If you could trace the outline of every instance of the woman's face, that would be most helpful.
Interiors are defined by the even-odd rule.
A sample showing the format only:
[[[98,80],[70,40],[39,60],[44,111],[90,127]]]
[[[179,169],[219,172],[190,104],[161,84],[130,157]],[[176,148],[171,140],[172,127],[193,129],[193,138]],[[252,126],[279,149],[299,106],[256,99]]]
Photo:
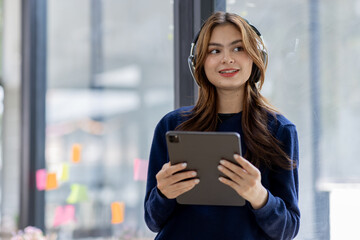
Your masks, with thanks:
[[[251,73],[253,61],[245,51],[243,46],[241,33],[236,27],[231,24],[227,24],[223,25],[220,25],[214,28],[209,42],[207,55],[204,66],[205,72],[208,79],[216,88],[218,90],[242,90],[245,82],[249,79]]]

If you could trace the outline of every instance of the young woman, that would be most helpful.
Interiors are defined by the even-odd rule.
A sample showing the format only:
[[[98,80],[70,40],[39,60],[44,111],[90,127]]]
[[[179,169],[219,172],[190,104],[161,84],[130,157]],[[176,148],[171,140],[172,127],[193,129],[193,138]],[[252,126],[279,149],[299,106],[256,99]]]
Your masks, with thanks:
[[[265,77],[265,71],[267,63],[265,49],[259,32],[245,20],[239,16],[231,13],[217,12],[207,20],[200,31],[197,43],[194,76],[199,86],[199,97],[195,106],[181,108],[169,113],[161,119],[155,130],[150,156],[145,203],[145,221],[151,230],[158,233],[155,239],[178,240],[202,239],[206,240],[243,239],[293,239],[299,231],[300,215],[298,204],[298,143],[296,126],[274,109],[260,93]],[[246,205],[241,207],[221,206],[183,205],[177,203],[175,198],[195,187],[201,181],[196,178],[196,171],[183,171],[186,167],[186,163],[174,165],[169,164],[165,135],[167,131],[176,129],[190,131],[232,131],[241,134],[243,156],[233,155],[241,167],[223,159],[219,159],[219,170],[229,178],[219,178],[220,182],[229,186],[246,200]]]

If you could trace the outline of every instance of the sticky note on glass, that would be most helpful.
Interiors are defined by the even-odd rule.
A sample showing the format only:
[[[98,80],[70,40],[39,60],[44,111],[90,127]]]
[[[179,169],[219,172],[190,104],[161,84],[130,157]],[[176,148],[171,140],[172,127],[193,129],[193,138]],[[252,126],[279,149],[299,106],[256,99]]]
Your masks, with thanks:
[[[58,184],[57,180],[56,173],[49,173],[47,174],[46,185],[46,190],[52,190],[58,188]]]
[[[61,176],[60,180],[63,181],[67,181],[69,178],[69,164],[65,163],[63,163],[62,166]]]
[[[36,186],[39,191],[41,191],[46,189],[47,175],[46,170],[44,169],[40,169],[36,171]]]
[[[55,215],[54,219],[53,226],[56,227],[63,224],[73,220],[75,220],[75,207],[72,205],[68,205],[64,206],[58,206],[55,211]]]
[[[58,206],[55,210],[55,215],[54,219],[53,226],[56,227],[62,224],[63,222],[63,210],[62,206]]]
[[[112,218],[111,223],[114,224],[118,224],[123,222],[124,221],[125,205],[123,202],[113,202],[111,205]]]
[[[67,205],[62,209],[64,209],[63,214],[64,218],[64,222],[62,223],[64,223],[75,220],[75,207],[72,205]]]
[[[134,161],[134,180],[137,181],[146,181],[147,179],[147,174],[149,161],[148,160],[136,159]]]
[[[72,204],[85,201],[88,199],[87,194],[87,189],[85,185],[77,184],[72,184],[71,187],[71,192],[68,198],[67,199],[67,203]]]
[[[73,144],[72,149],[72,162],[75,163],[79,163],[81,160],[81,154],[82,146],[79,144]]]

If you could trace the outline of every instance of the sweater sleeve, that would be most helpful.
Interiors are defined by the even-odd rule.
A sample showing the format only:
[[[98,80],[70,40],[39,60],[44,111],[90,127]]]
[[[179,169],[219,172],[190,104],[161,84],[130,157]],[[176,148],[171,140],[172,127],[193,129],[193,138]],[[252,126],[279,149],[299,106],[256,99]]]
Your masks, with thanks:
[[[300,211],[298,205],[298,165],[299,163],[298,140],[296,128],[294,125],[286,125],[284,126],[280,126],[277,132],[276,137],[282,144],[283,149],[292,160],[296,162],[296,167],[291,170],[280,170],[278,169],[269,173],[268,200],[264,207],[256,210],[252,209],[259,225],[266,234],[272,239],[282,240],[295,238],[299,230],[300,220]]]
[[[164,196],[161,193],[158,189],[157,186],[156,174],[160,171],[163,165],[168,162],[166,141],[165,137],[166,131],[166,125],[164,121],[160,121],[155,130],[152,144],[150,153],[148,174],[147,178],[147,182],[145,200],[144,204],[145,216],[145,221],[150,230],[155,232],[159,232],[166,222],[169,217],[172,213],[176,205],[176,199],[168,199]]]

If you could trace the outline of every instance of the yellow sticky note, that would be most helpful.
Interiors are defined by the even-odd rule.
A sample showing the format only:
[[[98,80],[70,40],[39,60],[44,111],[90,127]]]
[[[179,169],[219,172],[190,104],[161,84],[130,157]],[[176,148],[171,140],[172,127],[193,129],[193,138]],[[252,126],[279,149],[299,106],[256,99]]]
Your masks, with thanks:
[[[113,202],[111,205],[112,218],[111,223],[114,224],[118,224],[123,222],[124,220],[125,204],[122,202]]]
[[[168,40],[172,41],[173,39],[173,33],[169,33],[168,36]]]
[[[69,178],[69,164],[65,163],[62,165],[62,172],[60,180],[63,181],[67,181]]]
[[[67,199],[67,203],[72,204],[85,201],[88,199],[87,194],[87,190],[86,186],[78,184],[72,184],[71,187],[71,192],[68,198]]]
[[[48,173],[47,175],[46,186],[46,190],[52,190],[57,188],[58,186],[57,178],[56,177],[56,173]]]
[[[72,147],[72,162],[75,163],[79,163],[81,159],[81,152],[82,146],[79,144],[74,144]]]

